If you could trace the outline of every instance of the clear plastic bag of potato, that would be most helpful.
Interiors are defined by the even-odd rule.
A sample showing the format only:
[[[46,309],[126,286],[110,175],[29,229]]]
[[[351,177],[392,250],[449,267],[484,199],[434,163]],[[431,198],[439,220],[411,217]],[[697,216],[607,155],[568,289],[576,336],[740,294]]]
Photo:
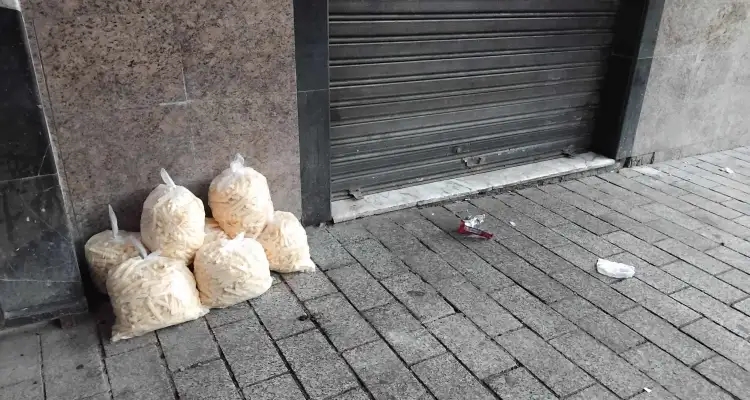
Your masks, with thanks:
[[[315,266],[310,257],[309,247],[305,230],[295,216],[288,212],[276,211],[264,230],[258,238],[266,253],[271,270],[283,273],[314,271]]]
[[[146,255],[146,251],[141,244],[137,242],[141,255],[124,262],[108,273],[107,285],[115,318],[115,323],[112,329],[112,342],[139,336],[152,331],[196,319],[206,314],[208,310],[200,301],[194,278],[184,261],[165,257],[156,252]]]
[[[216,220],[212,218],[205,218],[205,228],[204,230],[205,234],[204,245],[208,243],[216,240],[225,239],[229,239],[229,237],[221,228]]]
[[[234,237],[244,231],[245,237],[256,238],[262,231],[273,214],[273,206],[266,178],[261,174],[252,168],[244,166],[244,159],[238,153],[235,158],[230,164],[230,168],[226,169],[211,182],[208,195],[208,200],[213,216],[222,228],[230,237]]]
[[[198,251],[194,264],[194,273],[202,304],[212,308],[224,308],[261,295],[271,287],[272,283],[268,262],[263,248],[256,240],[244,237],[244,233],[240,233],[233,239],[224,239],[208,242]]]
[[[129,238],[132,237],[138,238],[138,234],[119,230],[117,220],[114,211],[110,205],[108,207],[111,226],[111,230],[106,230],[92,236],[86,243],[84,247],[84,252],[89,268],[91,278],[96,289],[102,293],[107,293],[106,282],[109,270],[113,269],[126,260],[139,255],[138,250]]]
[[[140,224],[142,241],[145,246],[152,251],[159,251],[162,256],[182,260],[187,264],[191,263],[197,250],[203,245],[205,234],[205,211],[202,201],[198,198],[185,187],[176,185],[164,169],[161,169],[161,177],[164,183],[157,186],[149,195],[144,203]]]

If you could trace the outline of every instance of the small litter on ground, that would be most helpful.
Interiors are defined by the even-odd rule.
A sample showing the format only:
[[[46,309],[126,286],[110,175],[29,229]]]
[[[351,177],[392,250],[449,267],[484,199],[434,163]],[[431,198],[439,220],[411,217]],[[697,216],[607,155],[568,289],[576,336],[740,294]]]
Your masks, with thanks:
[[[599,273],[613,278],[620,279],[630,278],[634,276],[635,272],[635,268],[632,266],[607,260],[603,259],[599,259],[596,264],[597,270]]]

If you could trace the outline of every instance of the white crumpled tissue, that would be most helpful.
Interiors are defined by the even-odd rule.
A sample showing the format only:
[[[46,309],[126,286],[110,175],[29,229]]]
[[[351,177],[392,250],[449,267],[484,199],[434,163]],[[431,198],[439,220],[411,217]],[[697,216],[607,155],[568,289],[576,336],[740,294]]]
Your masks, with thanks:
[[[620,279],[630,278],[634,276],[635,272],[635,268],[632,266],[603,259],[599,259],[596,264],[597,270],[599,273],[613,278]]]

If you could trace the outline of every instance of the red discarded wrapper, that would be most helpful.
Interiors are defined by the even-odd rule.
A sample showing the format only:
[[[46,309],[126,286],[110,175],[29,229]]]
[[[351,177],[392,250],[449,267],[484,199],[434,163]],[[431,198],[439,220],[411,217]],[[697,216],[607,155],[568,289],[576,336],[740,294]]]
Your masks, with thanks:
[[[484,215],[480,215],[478,216],[471,216],[466,219],[461,219],[459,227],[457,233],[465,235],[474,235],[482,237],[488,239],[492,239],[493,234],[483,230],[478,227],[484,220]]]

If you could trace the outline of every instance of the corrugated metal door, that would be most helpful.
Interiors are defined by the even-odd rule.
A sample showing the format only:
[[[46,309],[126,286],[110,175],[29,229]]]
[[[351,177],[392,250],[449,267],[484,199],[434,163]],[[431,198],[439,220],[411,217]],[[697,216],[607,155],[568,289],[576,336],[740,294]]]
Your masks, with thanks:
[[[332,189],[334,200],[346,197],[355,190],[364,194],[558,156],[564,153],[586,149],[590,143],[606,58],[609,53],[617,0],[330,0],[330,91],[331,95]]]

